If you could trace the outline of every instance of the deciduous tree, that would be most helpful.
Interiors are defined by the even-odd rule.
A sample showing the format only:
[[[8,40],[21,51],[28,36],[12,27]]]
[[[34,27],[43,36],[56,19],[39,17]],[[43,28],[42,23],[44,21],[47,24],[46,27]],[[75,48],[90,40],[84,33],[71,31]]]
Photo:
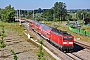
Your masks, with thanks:
[[[13,6],[12,8],[10,4],[9,6],[7,6],[3,9],[1,9],[1,21],[6,22],[10,22],[15,21],[14,17],[15,15],[15,11]]]
[[[64,21],[67,14],[66,5],[66,4],[62,2],[57,2],[54,4],[53,11],[54,9],[55,18],[58,18],[59,22],[61,20],[62,21],[63,19]]]

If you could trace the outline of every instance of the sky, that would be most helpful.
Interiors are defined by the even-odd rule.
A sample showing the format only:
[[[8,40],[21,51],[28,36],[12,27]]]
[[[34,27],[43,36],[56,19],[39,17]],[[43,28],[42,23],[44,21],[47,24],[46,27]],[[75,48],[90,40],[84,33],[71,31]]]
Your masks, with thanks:
[[[40,8],[45,9],[49,9],[53,7],[56,1],[57,2],[64,2],[66,5],[68,10],[69,9],[90,9],[90,0],[0,0],[0,8],[4,8],[10,4],[11,4],[11,6],[15,8],[17,10],[18,9],[27,10],[31,10]]]

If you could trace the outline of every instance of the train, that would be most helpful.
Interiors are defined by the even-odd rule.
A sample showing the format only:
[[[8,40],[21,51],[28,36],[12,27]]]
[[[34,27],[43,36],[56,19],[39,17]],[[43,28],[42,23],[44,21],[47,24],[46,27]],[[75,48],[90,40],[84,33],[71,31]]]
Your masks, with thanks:
[[[58,46],[56,47],[65,52],[72,52],[74,47],[74,36],[73,36],[65,31],[59,30],[53,27],[45,25],[45,24],[37,22],[33,20],[29,20],[28,23],[29,26],[36,32],[44,38],[50,43],[56,46]]]

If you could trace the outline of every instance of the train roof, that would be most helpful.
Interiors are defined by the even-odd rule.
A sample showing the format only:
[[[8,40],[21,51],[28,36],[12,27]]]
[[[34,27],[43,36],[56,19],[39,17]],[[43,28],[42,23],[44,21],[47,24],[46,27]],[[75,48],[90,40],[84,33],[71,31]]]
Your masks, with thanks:
[[[35,22],[36,25],[38,25],[42,26],[42,29],[47,30],[53,30],[51,31],[57,35],[62,35],[67,36],[71,36],[71,34],[69,34],[65,31],[59,30],[57,29],[46,25],[38,22],[33,21],[35,20],[30,20],[30,22]]]
[[[48,26],[44,24],[41,24],[41,25],[44,30],[49,30],[47,29],[52,30],[52,32],[56,34],[57,35],[62,35],[67,36],[71,36],[71,34],[69,34],[65,31],[59,30],[55,28]]]
[[[40,25],[42,23],[36,22],[35,23],[36,25]]]
[[[41,24],[41,25],[44,30],[48,30],[48,29],[52,30],[52,28],[51,27],[44,24]]]
[[[52,28],[52,32],[56,34],[57,35],[62,35],[67,36],[71,36],[71,34],[69,34],[65,31],[59,30],[55,28]]]

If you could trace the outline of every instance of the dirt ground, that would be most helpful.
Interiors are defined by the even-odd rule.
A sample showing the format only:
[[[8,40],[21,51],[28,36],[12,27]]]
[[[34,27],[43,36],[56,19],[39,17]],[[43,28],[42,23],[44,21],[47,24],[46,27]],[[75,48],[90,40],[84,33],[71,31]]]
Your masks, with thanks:
[[[1,60],[14,60],[13,57],[14,59],[13,55],[14,56],[11,52],[10,50],[14,50],[14,51],[18,57],[18,60],[38,60],[37,53],[38,55],[39,50],[39,46],[36,46],[32,43],[27,41],[29,40],[26,35],[22,34],[19,34],[11,30],[7,30],[9,29],[5,30],[5,35],[7,36],[4,37],[4,41],[6,45],[7,46],[3,49],[4,51],[4,58],[0,57],[0,59]],[[51,57],[46,54],[48,53],[45,53],[45,56],[46,60],[53,60],[53,58],[51,58]],[[2,51],[1,53],[2,48],[0,48],[0,55],[1,57],[1,55]],[[0,39],[1,41],[1,36]]]

